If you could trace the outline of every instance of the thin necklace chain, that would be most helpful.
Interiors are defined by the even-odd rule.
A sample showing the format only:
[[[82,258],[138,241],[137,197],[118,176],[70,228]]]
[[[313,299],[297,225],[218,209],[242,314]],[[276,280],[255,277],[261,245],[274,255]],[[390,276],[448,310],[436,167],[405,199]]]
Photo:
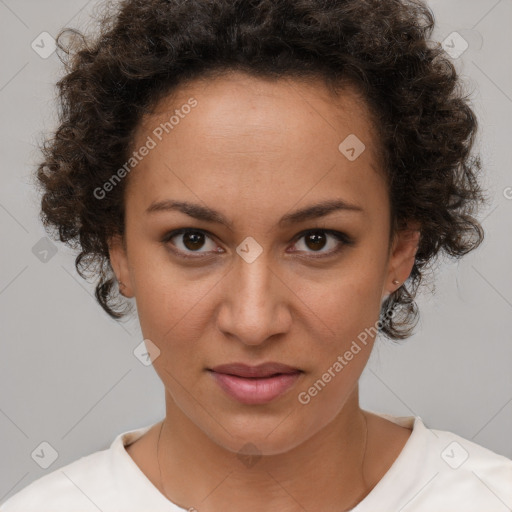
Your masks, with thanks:
[[[165,418],[161,425],[157,442],[157,460],[159,471],[160,483],[160,487],[162,490],[165,497],[171,501],[165,489],[164,485],[164,481],[162,477],[162,473],[159,455],[159,450],[160,440],[165,420]],[[366,457],[368,437],[368,426],[366,417],[363,412],[363,416],[365,425],[365,435],[364,448],[362,460],[361,465],[361,473],[362,481],[366,487],[366,481],[364,475],[364,464]],[[350,512],[353,508],[353,506],[342,512]]]

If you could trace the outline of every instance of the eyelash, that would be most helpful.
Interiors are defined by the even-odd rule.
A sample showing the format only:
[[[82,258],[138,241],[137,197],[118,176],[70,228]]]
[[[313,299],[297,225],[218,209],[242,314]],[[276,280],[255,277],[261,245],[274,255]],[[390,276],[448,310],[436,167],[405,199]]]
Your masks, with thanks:
[[[311,255],[306,257],[315,259],[329,257],[341,251],[344,246],[349,246],[354,244],[354,240],[347,235],[345,233],[333,230],[317,228],[318,229],[312,229],[301,232],[294,238],[294,244],[298,242],[301,238],[314,233],[324,233],[332,236],[335,238],[341,243],[339,247],[328,252],[320,253],[316,253],[312,251]],[[192,232],[197,233],[202,233],[211,239],[215,238],[208,231],[200,229],[190,228],[183,228],[169,232],[165,235],[162,242],[167,245],[171,239],[181,234]],[[187,253],[177,249],[172,251],[180,257],[188,259],[198,259],[208,257],[208,253],[202,256],[197,255],[193,256],[188,254],[194,254],[194,252]]]

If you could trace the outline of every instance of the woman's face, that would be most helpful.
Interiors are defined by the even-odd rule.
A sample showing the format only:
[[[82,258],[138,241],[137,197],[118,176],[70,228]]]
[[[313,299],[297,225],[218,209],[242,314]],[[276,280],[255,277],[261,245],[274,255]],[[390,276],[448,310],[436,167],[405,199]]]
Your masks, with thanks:
[[[385,181],[375,156],[377,145],[363,104],[350,89],[335,99],[320,82],[303,83],[291,80],[269,82],[234,73],[208,82],[194,81],[160,104],[156,114],[144,118],[135,136],[138,163],[126,179],[126,252],[115,239],[111,246],[111,260],[118,278],[125,284],[124,295],[135,297],[143,335],[161,350],[153,365],[165,385],[169,409],[223,447],[236,452],[249,441],[267,454],[287,451],[327,426],[356,395],[357,381],[369,357],[383,297],[396,289],[393,279],[403,282],[412,270],[417,238],[398,237],[389,249],[390,207]],[[300,370],[284,393],[263,403],[247,403],[226,393],[209,370],[218,365],[236,362],[255,365],[265,362],[279,362]],[[314,207],[326,203],[337,208]],[[340,208],[343,203],[354,208]]]

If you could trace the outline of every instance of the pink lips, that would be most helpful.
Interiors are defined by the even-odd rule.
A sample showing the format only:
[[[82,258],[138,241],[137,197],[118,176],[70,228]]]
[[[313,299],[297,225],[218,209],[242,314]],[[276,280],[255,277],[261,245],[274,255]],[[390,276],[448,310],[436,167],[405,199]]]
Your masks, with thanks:
[[[294,385],[302,373],[299,369],[278,363],[266,363],[256,366],[249,366],[242,363],[233,363],[213,367],[210,371],[215,380],[226,393],[240,402],[246,404],[263,404],[269,402],[274,399],[283,394]]]

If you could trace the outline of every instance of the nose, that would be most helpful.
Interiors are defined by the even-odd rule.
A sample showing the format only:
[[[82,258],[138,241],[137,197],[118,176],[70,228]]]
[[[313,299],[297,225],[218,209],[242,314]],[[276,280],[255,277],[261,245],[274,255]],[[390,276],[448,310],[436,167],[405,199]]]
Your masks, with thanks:
[[[265,252],[250,264],[241,257],[236,257],[231,270],[223,281],[222,300],[217,319],[218,327],[226,336],[235,338],[244,344],[254,346],[262,344],[269,338],[276,335],[286,333],[290,328],[292,319],[288,303],[292,293],[280,277],[266,257]]]

